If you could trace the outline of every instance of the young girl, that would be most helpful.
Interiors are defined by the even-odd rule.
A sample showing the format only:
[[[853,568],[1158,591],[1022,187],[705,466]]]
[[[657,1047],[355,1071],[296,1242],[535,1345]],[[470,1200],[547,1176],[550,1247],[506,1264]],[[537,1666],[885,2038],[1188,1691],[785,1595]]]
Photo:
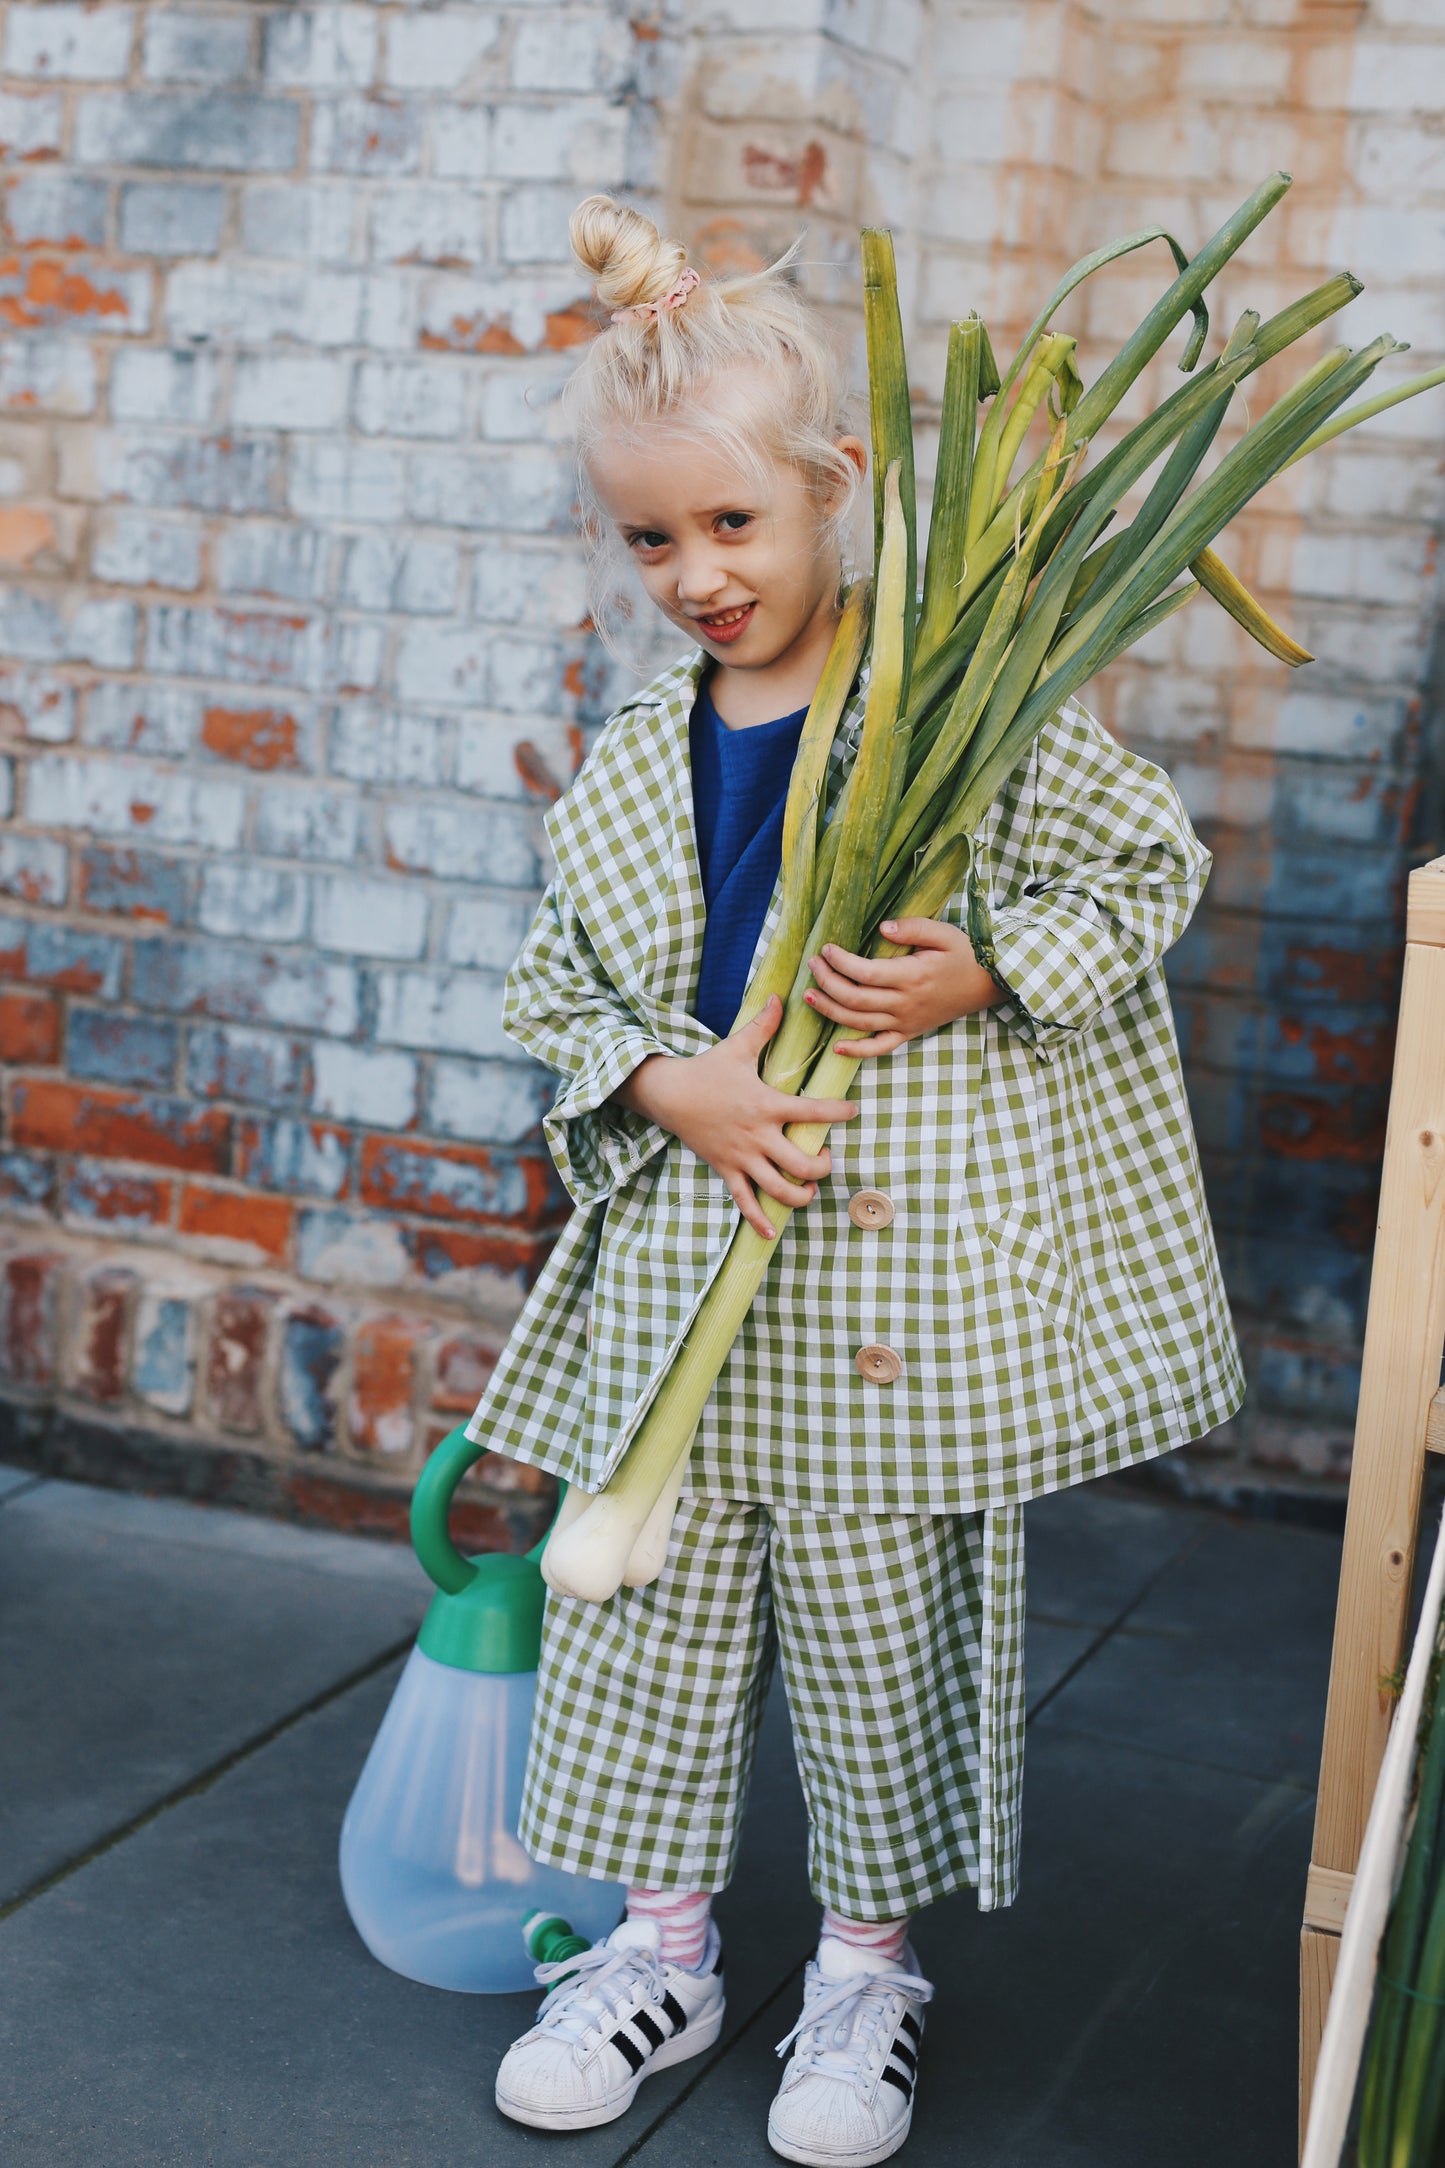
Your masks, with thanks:
[[[1234,1413],[1243,1385],[1206,1211],[1160,962],[1196,905],[1209,864],[1167,779],[1070,704],[1047,727],[980,827],[978,877],[993,927],[982,961],[963,930],[964,905],[885,929],[908,953],[879,962],[830,948],[811,960],[814,1004],[862,1058],[854,1104],[785,1096],[759,1080],[758,1061],[781,1016],[776,1000],[731,1032],[776,907],[783,801],[801,724],[837,624],[841,538],[866,454],[847,429],[828,345],[782,274],[702,282],[646,218],[594,197],[574,214],[573,244],[613,316],[574,378],[574,415],[594,525],[631,556],[650,599],[689,642],[685,657],[617,711],[548,827],[558,869],[507,984],[508,1031],[561,1076],[547,1139],[577,1207],[527,1305],[471,1427],[489,1445],[595,1492],[615,1468],[743,1215],[769,1235],[768,1199],[799,1206],[700,1423],[662,1576],[601,1606],[549,1598],[521,1838],[539,1861],[628,1885],[627,1918],[601,1946],[538,1975],[553,1991],[497,2075],[503,2112],[543,2129],[579,2129],[623,2114],[644,2077],[710,2046],[723,2019],[722,1963],[710,1897],[728,1883],[773,1654],[781,1655],[810,1827],[810,1872],[823,1927],[768,2132],[784,2159],[817,2164],[882,2162],[908,2135],[928,1985],[905,1938],[912,1912],[965,1885],[990,1909],[1015,1893],[1022,1744],[1022,1501],[1181,1445]],[[862,725],[857,689],[835,744],[828,794],[834,803]],[[784,1136],[789,1121],[833,1122],[830,1147],[810,1158]]]

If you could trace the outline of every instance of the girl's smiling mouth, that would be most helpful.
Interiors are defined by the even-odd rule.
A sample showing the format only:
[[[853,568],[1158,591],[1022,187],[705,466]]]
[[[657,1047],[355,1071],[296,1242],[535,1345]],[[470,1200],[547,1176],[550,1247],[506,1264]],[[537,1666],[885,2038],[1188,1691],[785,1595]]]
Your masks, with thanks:
[[[693,620],[704,637],[712,644],[728,644],[740,637],[751,622],[757,606],[755,601],[746,605]]]

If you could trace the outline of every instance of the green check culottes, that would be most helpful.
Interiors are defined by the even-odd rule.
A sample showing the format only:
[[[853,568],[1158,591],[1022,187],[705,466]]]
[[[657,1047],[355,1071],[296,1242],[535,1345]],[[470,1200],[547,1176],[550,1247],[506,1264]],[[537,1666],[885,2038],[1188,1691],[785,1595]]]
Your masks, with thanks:
[[[818,1900],[857,1920],[893,1920],[967,1884],[985,1909],[1010,1901],[1015,1887],[1023,1735],[1022,1516],[1018,1508],[949,1516],[820,1515],[726,1499],[682,1497],[663,1574],[598,1606],[549,1594],[519,1835],[534,1858],[584,1876],[682,1892],[720,1890],[733,1872],[743,1806],[775,1653],[780,1653],[808,1814],[810,1883]]]

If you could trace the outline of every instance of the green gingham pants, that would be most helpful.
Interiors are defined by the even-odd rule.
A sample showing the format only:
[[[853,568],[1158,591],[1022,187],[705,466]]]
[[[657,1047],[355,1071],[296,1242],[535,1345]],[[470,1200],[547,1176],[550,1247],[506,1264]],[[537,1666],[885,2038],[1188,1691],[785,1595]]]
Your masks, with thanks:
[[[743,1807],[775,1654],[780,1652],[808,1817],[810,1882],[816,1898],[854,1920],[893,1920],[963,1885],[976,1886],[982,1908],[1010,1901],[1015,1881],[1022,1746],[1022,1517],[1018,1509],[953,1516],[820,1515],[729,1500],[683,1496],[660,1578],[598,1606],[549,1594],[520,1829],[523,1846],[538,1860],[590,1877],[682,1892],[720,1890],[732,1876]]]

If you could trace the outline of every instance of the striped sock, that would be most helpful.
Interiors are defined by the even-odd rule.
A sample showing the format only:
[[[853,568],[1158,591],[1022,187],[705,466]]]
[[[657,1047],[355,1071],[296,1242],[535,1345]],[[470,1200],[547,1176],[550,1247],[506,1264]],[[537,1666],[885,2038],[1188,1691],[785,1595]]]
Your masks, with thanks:
[[[821,1936],[833,1938],[853,1948],[867,1951],[895,1964],[902,1961],[910,1920],[906,1917],[899,1921],[865,1923],[848,1920],[830,1908],[824,1908]]]
[[[660,1955],[664,1961],[689,1970],[696,1970],[702,1959],[706,1945],[712,1898],[710,1893],[681,1894],[648,1888],[630,1888],[626,1895],[627,1919],[646,1919],[657,1923],[660,1935]]]

